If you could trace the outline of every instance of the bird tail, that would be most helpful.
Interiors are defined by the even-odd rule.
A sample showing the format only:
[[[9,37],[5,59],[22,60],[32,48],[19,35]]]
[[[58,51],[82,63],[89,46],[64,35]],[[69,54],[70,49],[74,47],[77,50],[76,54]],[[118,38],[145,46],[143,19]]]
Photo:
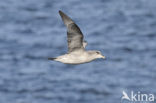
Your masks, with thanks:
[[[48,60],[55,60],[57,58],[48,58]]]

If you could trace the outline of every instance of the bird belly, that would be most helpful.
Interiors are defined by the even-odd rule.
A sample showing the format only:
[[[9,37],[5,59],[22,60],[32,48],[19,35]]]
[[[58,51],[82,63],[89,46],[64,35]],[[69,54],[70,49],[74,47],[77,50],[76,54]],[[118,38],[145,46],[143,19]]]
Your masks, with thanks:
[[[67,64],[80,64],[92,61],[93,60],[91,60],[87,58],[85,57],[87,56],[81,55],[65,55],[67,56],[63,56],[61,57],[56,59],[55,61],[57,61]]]

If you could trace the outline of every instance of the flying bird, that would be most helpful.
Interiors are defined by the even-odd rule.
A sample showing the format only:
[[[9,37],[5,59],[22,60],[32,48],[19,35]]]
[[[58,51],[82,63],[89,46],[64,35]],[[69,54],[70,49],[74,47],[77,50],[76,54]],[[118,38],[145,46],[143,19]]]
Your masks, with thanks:
[[[52,60],[60,62],[67,64],[80,64],[90,62],[98,58],[102,58],[105,59],[105,56],[102,55],[100,51],[94,50],[86,51],[85,48],[87,46],[87,42],[83,40],[83,34],[80,29],[74,21],[64,13],[61,11],[59,11],[59,13],[64,23],[67,28],[67,35],[68,49],[68,53],[65,54],[57,57],[55,58],[49,58],[47,59]]]

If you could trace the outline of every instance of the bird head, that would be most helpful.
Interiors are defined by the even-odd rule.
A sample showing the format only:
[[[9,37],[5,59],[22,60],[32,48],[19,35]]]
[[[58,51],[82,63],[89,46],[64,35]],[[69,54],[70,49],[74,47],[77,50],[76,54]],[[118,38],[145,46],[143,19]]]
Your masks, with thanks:
[[[96,58],[100,58],[105,59],[105,55],[104,57],[100,51],[93,51],[93,53]]]

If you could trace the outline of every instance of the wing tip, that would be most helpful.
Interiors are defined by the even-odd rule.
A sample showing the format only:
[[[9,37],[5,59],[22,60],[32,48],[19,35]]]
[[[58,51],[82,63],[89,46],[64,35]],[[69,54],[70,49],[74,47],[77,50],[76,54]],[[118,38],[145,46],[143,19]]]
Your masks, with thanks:
[[[60,9],[59,12],[60,15],[63,14],[63,13]]]
[[[65,25],[68,26],[68,24],[74,23],[74,21],[68,16],[63,12],[60,10],[59,9],[59,13]]]
[[[62,18],[67,15],[64,14],[66,13],[64,13],[60,10],[59,9],[59,13]]]

